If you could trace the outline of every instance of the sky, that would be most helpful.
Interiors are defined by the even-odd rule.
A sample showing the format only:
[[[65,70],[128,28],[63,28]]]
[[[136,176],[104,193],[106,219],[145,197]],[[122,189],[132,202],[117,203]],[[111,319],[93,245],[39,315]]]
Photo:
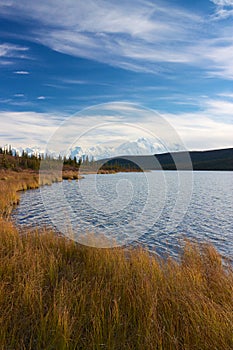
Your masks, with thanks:
[[[80,113],[83,109],[101,104],[108,103],[116,108],[117,101],[119,108],[132,104],[141,106],[140,124],[145,118],[147,129],[154,128],[156,121],[152,112],[149,122],[143,112],[144,109],[154,110],[172,126],[188,150],[196,150],[233,147],[233,0],[178,0],[174,1],[130,0],[65,0],[44,0],[38,1],[20,0],[0,0],[0,95],[1,145],[10,144],[17,147],[37,146],[45,145],[61,123],[68,120],[78,113],[85,121],[87,127],[91,127],[92,119],[88,119],[88,113]],[[95,143],[101,143],[101,134],[97,131],[95,136],[89,138],[89,146]],[[100,110],[98,107],[98,121],[102,123]],[[130,134],[126,128],[124,134],[130,138]],[[77,122],[75,132],[79,133]],[[134,116],[132,107],[131,123]],[[102,134],[102,142],[107,141]]]

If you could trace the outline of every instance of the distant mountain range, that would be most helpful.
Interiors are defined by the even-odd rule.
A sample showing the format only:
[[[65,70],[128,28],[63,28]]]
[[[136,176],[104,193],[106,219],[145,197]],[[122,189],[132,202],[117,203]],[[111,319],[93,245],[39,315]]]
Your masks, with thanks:
[[[67,151],[60,152],[61,156],[71,157],[71,159],[80,158],[84,159],[88,156],[89,160],[93,158],[96,162],[107,163],[107,166],[115,165],[116,163],[123,167],[127,168],[130,162],[130,166],[137,168],[137,165],[132,164],[140,164],[141,169],[148,170],[162,169],[167,170],[176,170],[176,166],[175,162],[179,164],[179,169],[188,169],[188,163],[183,159],[186,153],[176,144],[170,146],[169,149],[170,153],[167,152],[167,149],[158,143],[152,143],[149,139],[142,137],[134,141],[130,141],[123,143],[116,147],[112,147],[101,145],[96,145],[84,150],[82,147],[78,146],[71,148]],[[204,151],[193,151],[189,152],[192,166],[194,170],[233,170],[233,148],[227,148],[229,149],[224,149]],[[29,147],[27,148],[12,148],[13,154],[17,152],[20,156],[22,154],[23,150],[30,155],[43,155],[46,151],[39,147]],[[56,159],[59,155],[51,151],[47,151],[46,153]]]
[[[121,144],[115,147],[106,146],[102,144],[98,144],[94,146],[84,149],[82,147],[78,146],[71,148],[67,151],[61,151],[60,154],[62,156],[71,157],[73,160],[75,156],[78,160],[80,158],[84,159],[88,156],[89,159],[97,160],[119,156],[130,155],[150,155],[163,153],[168,151],[165,147],[159,143],[152,143],[148,138],[142,137],[136,140],[132,141],[128,141]],[[21,147],[19,148],[12,148],[12,151],[21,155],[23,150],[30,155],[40,155],[45,154],[45,149],[43,149],[40,147],[29,147],[24,149]],[[179,145],[174,144],[169,146],[169,151],[176,151],[181,150]],[[50,150],[46,152],[46,153],[56,158],[60,155]]]

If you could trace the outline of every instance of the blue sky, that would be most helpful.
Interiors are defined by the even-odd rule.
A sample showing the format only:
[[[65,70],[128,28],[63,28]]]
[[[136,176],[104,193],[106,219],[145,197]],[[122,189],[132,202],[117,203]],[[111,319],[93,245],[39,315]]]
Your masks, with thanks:
[[[203,149],[232,147],[233,117],[233,0],[198,0],[172,1],[128,0],[124,1],[82,0],[43,0],[36,2],[25,0],[0,0],[0,97],[1,145],[9,143],[15,146],[33,146],[45,143],[60,123],[84,108],[106,102],[126,102],[135,103],[158,111],[175,129],[188,149]]]

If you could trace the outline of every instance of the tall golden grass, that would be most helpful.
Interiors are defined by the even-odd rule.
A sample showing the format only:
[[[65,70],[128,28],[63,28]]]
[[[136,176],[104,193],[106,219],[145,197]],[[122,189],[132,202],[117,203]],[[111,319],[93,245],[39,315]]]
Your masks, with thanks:
[[[2,170],[0,173],[0,217],[9,217],[13,206],[19,203],[19,191],[36,188],[38,188],[39,184],[39,179],[38,174],[29,171],[17,172]]]
[[[39,177],[39,173],[31,170],[16,171],[6,170],[0,170],[0,217],[9,217],[10,214],[14,206],[19,203],[19,192],[24,191],[30,189],[35,189],[42,185],[50,185],[55,182],[62,181],[62,178],[66,180],[77,180],[81,178],[77,171],[67,170],[62,172],[60,176],[56,173],[42,172]]]
[[[19,232],[9,220],[0,219],[0,349],[7,350],[78,349],[141,350],[168,349],[233,350],[233,271],[212,246],[187,243],[178,263],[172,259],[160,260],[143,249],[122,249],[118,248],[108,249],[99,249],[82,246],[69,239],[59,236],[48,230],[44,229]]]

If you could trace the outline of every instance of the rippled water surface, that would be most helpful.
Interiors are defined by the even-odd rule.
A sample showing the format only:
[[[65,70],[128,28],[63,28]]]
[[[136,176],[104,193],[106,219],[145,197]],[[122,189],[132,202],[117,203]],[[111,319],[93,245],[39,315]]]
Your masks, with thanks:
[[[71,230],[76,240],[82,243],[82,236],[87,232],[95,232],[96,235],[103,234],[119,244],[133,244],[138,243],[147,245],[150,249],[161,255],[176,255],[185,238],[190,238],[213,243],[223,255],[233,258],[233,225],[232,221],[233,207],[233,178],[231,172],[157,172],[143,173],[122,173],[107,175],[87,175],[81,181],[65,181],[22,193],[20,204],[14,211],[13,216],[17,224],[30,226],[41,225],[52,226],[64,234],[70,234]]]

